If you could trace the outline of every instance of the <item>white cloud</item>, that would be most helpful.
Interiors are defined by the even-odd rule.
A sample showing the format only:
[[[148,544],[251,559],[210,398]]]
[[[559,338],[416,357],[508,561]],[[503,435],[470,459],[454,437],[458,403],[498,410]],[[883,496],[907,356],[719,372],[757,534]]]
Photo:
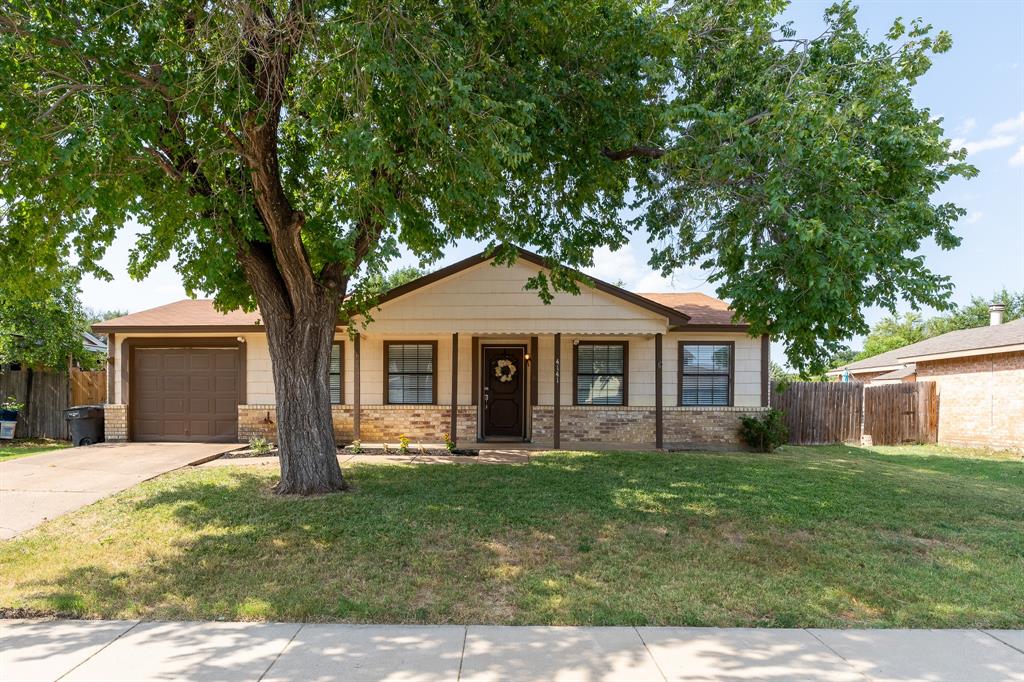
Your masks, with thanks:
[[[1015,154],[1009,159],[1009,164],[1012,166],[1019,166],[1024,165],[1024,145],[1020,145],[1017,150]]]
[[[958,126],[953,130],[957,135],[962,136],[966,135],[976,128],[977,123],[976,118],[970,117],[966,119]]]
[[[1017,140],[1016,135],[1007,135],[995,135],[975,141],[963,143],[962,146],[966,148],[969,154],[973,154],[978,152],[1007,147],[1013,145]]]
[[[967,118],[956,130],[959,136],[951,140],[951,145],[955,148],[964,147],[970,155],[984,151],[1009,147],[1017,143],[1024,134],[1024,110],[1016,116],[1006,119],[991,126],[988,136],[976,140],[968,141],[964,136],[977,125],[974,118]]]
[[[1010,118],[993,125],[990,132],[995,135],[1007,135],[1005,134],[1017,135],[1024,134],[1024,110],[1015,117]]]
[[[977,211],[979,212],[971,212],[968,216],[965,221],[966,224],[971,225],[978,223],[985,216],[984,212]]]

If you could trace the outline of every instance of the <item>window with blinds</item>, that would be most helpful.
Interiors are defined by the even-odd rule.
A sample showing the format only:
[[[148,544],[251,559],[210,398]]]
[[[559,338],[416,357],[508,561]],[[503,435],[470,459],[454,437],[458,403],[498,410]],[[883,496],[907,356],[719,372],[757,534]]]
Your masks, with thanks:
[[[343,379],[343,343],[333,343],[332,348],[329,371],[329,387],[330,397],[332,404],[341,404],[343,401],[342,383]]]
[[[435,378],[434,374],[436,358],[436,345],[431,343],[386,343],[387,383],[387,396],[389,404],[431,404],[435,402],[434,385]]]
[[[575,399],[577,405],[625,405],[627,396],[627,343],[613,343],[580,342],[575,348]]]
[[[680,343],[680,404],[684,406],[731,406],[731,385],[733,354],[733,344],[705,343]]]

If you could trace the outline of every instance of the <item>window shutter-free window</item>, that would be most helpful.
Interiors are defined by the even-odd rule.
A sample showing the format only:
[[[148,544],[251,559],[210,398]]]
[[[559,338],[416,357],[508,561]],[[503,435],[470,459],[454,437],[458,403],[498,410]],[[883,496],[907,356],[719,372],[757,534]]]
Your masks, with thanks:
[[[628,347],[626,343],[618,342],[614,343],[580,342],[575,349],[575,404],[580,405],[626,405]]]
[[[332,346],[329,371],[329,388],[331,404],[339,404],[343,403],[342,377],[343,377],[343,343],[334,343]]]
[[[680,343],[680,404],[684,406],[730,406],[732,401],[732,379],[733,345],[729,343]]]
[[[431,404],[435,402],[434,393],[436,345],[429,343],[398,343],[392,342],[386,344],[387,384],[387,403],[392,404]]]

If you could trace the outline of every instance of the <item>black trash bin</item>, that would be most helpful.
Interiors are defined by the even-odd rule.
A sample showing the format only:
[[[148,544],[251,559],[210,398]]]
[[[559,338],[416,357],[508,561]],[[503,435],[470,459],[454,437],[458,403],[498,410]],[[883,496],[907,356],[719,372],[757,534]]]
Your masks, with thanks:
[[[89,445],[103,441],[104,425],[104,413],[102,405],[84,405],[68,408],[65,412],[65,418],[68,422],[70,439],[73,446]]]

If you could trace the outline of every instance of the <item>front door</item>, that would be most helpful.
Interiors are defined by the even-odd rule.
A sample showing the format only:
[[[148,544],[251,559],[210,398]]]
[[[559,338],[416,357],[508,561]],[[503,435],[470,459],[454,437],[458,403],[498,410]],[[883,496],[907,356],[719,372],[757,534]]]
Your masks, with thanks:
[[[520,439],[524,438],[526,373],[524,360],[525,350],[521,347],[491,347],[485,346],[483,350],[483,414],[483,438],[507,438]]]

